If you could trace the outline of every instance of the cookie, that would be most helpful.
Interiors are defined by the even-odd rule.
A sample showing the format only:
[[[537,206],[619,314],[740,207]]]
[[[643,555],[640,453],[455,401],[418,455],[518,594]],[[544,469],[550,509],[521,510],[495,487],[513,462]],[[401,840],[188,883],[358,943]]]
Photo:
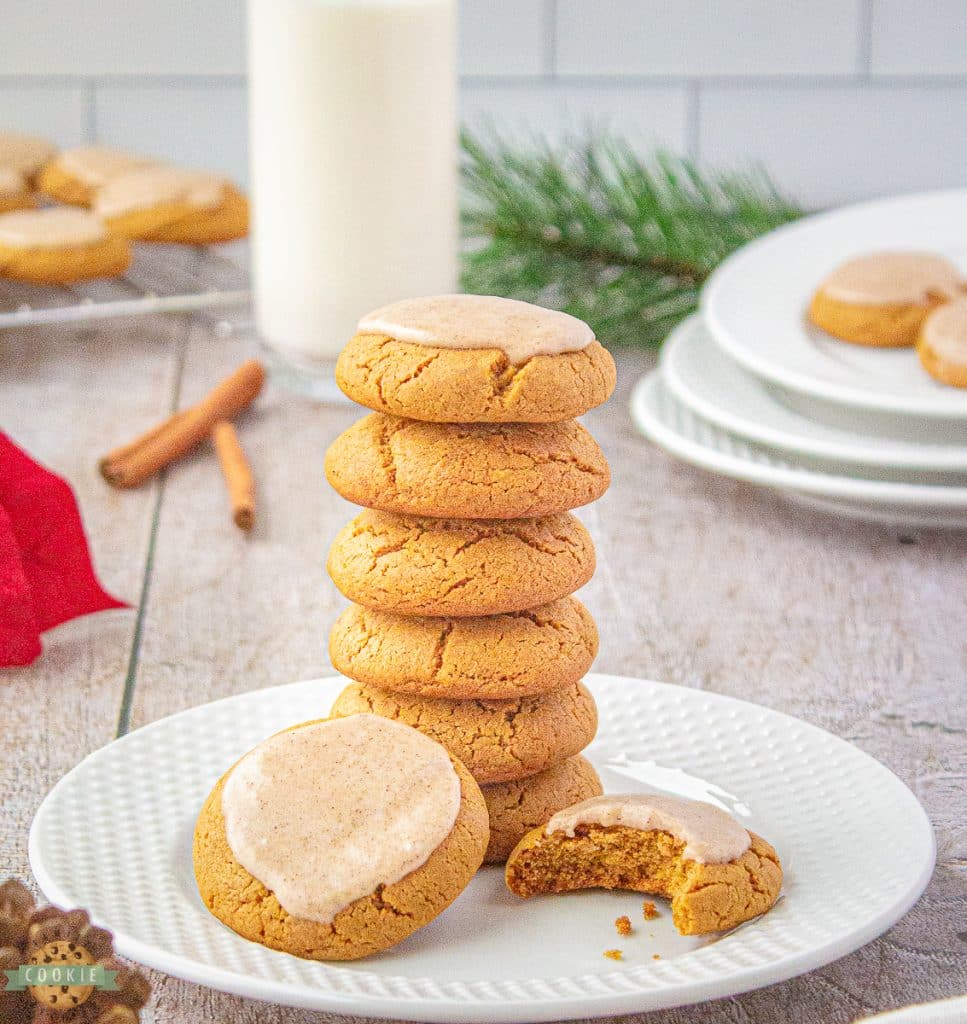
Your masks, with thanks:
[[[547,770],[579,752],[593,740],[597,725],[597,710],[590,692],[580,682],[545,695],[508,700],[456,700],[420,698],[353,683],[346,687],[330,709],[333,717],[367,713],[383,716],[412,726],[443,745],[466,766],[477,782],[483,785],[523,778]]]
[[[623,889],[670,898],[674,926],[685,936],[727,930],[770,909],[779,897],[783,874],[776,852],[768,842],[743,828],[734,818],[710,804],[660,795],[598,796],[555,814],[546,825],[535,828],[520,841],[507,860],[505,875],[507,887],[521,898],[592,888]]]
[[[131,254],[128,244],[123,240],[110,236],[100,220],[86,211],[66,208],[37,209],[0,214],[0,275],[22,281],[55,285],[66,285],[92,278],[121,276],[130,264]]]
[[[545,824],[551,816],[566,807],[602,793],[601,782],[593,766],[584,757],[577,755],[552,768],[524,779],[483,786],[482,792],[487,805],[490,822],[490,840],[485,857],[485,863],[499,863],[505,861],[522,837],[535,827]]]
[[[42,168],[37,182],[41,191],[57,201],[71,205],[90,206],[93,202],[98,190],[115,176],[137,168],[158,165],[160,161],[97,145],[84,145],[61,151]]]
[[[544,424],[450,424],[422,422],[374,413],[357,422],[331,445],[324,460],[327,479],[333,488],[350,502],[380,510],[423,516],[493,519],[508,519],[543,516],[579,507],[603,495],[610,482],[609,467],[600,448],[588,432],[574,420]]]
[[[46,139],[34,136],[12,133],[0,132],[0,168],[6,168],[21,176],[31,186],[41,169],[56,154],[56,147]]]
[[[20,172],[8,167],[4,167],[0,162],[0,213],[23,209],[29,209],[36,206],[36,201],[26,179]]]
[[[885,347],[898,347],[914,345],[925,317],[934,309],[957,295],[963,284],[957,267],[944,258],[933,253],[905,251],[873,253],[851,260],[837,268],[821,285],[813,297],[809,307],[809,317],[816,325],[837,338],[858,344]]]
[[[105,222],[111,233],[131,240],[191,244],[213,244],[243,237],[247,234],[249,219],[248,202],[238,189],[219,176],[163,165],[136,168],[113,176],[97,191],[91,207]]]
[[[967,299],[959,299],[946,304],[935,310],[925,319],[921,328],[916,347],[920,361],[930,375],[945,384],[967,389]]]
[[[329,552],[328,571],[339,590],[352,601],[379,610],[408,615],[441,616],[483,616],[519,611],[542,605],[576,591],[592,577],[595,563],[593,545],[585,528],[569,513],[540,518],[496,521],[420,518],[366,510],[340,531]]]
[[[54,968],[92,966],[96,960],[89,951],[73,942],[64,940],[50,942],[34,952],[29,959],[29,964]],[[93,986],[58,984],[31,987],[29,991],[36,1002],[56,1013],[65,1013],[82,1005],[88,1000],[93,992]]]
[[[246,939],[310,960],[353,960],[387,949],[434,919],[462,892],[480,865],[488,842],[488,817],[481,792],[465,767],[417,731],[369,714],[336,721],[308,722],[269,739],[236,764],[217,784],[202,808],[195,831],[193,855],[196,880],[205,906],[222,922]]]
[[[605,402],[615,387],[616,372],[612,356],[596,341],[579,352],[553,356],[536,356],[519,366],[512,364],[500,349],[451,350],[398,341],[382,335],[355,335],[342,351],[336,363],[336,383],[350,399],[374,410],[417,420],[460,423],[555,422],[574,418]]]
[[[594,621],[583,605],[571,596],[529,610],[485,617],[441,618],[401,616],[353,605],[342,613],[330,631],[329,652],[335,670],[359,682],[391,691],[422,697],[460,699],[475,698],[508,699],[542,694],[579,681],[589,670],[598,649],[598,636]]]

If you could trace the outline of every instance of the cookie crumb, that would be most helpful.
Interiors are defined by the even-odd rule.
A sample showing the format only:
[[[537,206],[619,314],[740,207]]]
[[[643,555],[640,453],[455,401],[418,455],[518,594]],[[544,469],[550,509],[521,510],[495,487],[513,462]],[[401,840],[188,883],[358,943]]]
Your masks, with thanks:
[[[653,902],[649,901],[645,901],[643,904],[643,915],[645,920],[651,920],[660,916],[660,914]]]
[[[619,961],[623,960],[623,954],[621,950],[617,949],[604,950],[603,956],[612,960]]]
[[[632,930],[631,922],[629,917],[625,915],[617,917],[614,923],[618,933],[623,936],[627,936],[631,934]]]

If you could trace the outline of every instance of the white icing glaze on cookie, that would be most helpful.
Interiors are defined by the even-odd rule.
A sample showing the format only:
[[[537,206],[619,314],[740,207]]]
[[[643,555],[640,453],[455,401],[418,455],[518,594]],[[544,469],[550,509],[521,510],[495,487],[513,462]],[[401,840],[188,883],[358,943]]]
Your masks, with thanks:
[[[10,168],[27,177],[33,176],[56,152],[56,148],[46,140],[38,137],[9,133],[0,133],[0,167]]]
[[[520,364],[537,355],[553,355],[582,350],[594,340],[593,331],[586,323],[568,314],[516,300],[492,296],[454,294],[407,299],[384,306],[365,315],[359,322],[357,330],[364,334],[384,334],[397,340],[434,347],[460,349],[501,349],[512,363]]]
[[[155,165],[124,172],[112,178],[98,191],[93,208],[101,217],[110,218],[168,203],[186,204],[194,209],[204,210],[217,208],[223,201],[226,185],[225,179],[213,174],[185,170],[163,165]]]
[[[327,924],[348,905],[375,892],[379,886],[398,882],[423,864],[451,832],[461,804],[460,780],[444,748],[414,729],[388,719],[366,714],[312,724],[273,736],[251,751],[232,770],[223,788],[222,803],[227,841],[240,865],[276,896],[281,906],[295,917]]]
[[[0,197],[20,196],[26,189],[26,183],[22,174],[11,167],[6,167],[0,164]]]
[[[922,343],[926,345],[936,357],[946,362],[967,367],[967,299],[960,299],[939,307],[926,318],[921,329]]]
[[[59,249],[93,245],[108,239],[107,230],[100,219],[87,211],[71,207],[58,207],[38,210],[15,211],[0,215],[0,245],[10,248],[23,249]]]
[[[954,296],[962,283],[958,269],[947,259],[934,253],[910,251],[872,253],[851,260],[836,268],[821,285],[821,291],[831,300],[858,305],[927,304],[932,296]]]
[[[155,165],[157,161],[101,146],[81,146],[61,152],[57,158],[57,164],[65,174],[92,188],[98,188],[117,175],[137,168]]]
[[[561,831],[573,837],[577,827],[583,825],[620,826],[641,831],[665,831],[685,843],[683,857],[702,863],[723,863],[734,861],[749,849],[752,840],[746,829],[729,814],[709,803],[659,794],[626,794],[595,797],[560,811],[551,818],[546,827],[546,835]]]

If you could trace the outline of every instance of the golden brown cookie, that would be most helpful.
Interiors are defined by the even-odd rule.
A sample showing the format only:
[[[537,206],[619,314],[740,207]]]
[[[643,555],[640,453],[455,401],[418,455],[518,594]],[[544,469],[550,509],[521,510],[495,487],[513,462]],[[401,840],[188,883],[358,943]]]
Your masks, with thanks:
[[[353,683],[341,692],[330,710],[333,717],[371,713],[410,725],[439,742],[464,764],[480,785],[520,779],[543,771],[578,753],[592,741],[597,727],[597,710],[591,693],[580,683],[540,696],[508,700],[455,700],[419,698]]]
[[[47,140],[39,137],[5,132],[0,132],[0,168],[6,168],[20,175],[29,185],[33,185],[40,170],[56,153],[56,147]]]
[[[110,236],[100,221],[89,212],[67,208],[49,208],[38,210],[24,210],[0,214],[0,275],[22,281],[55,285],[65,285],[92,278],[121,276],[130,264],[131,254],[128,244],[123,240]]]
[[[530,610],[483,617],[442,618],[403,616],[352,605],[337,619],[330,633],[329,650],[334,668],[356,681],[392,691],[424,697],[460,699],[475,698],[508,699],[542,694],[579,681],[587,673],[597,652],[598,636],[593,619],[577,598],[567,597]]]
[[[524,779],[483,786],[482,790],[490,818],[490,839],[484,863],[504,862],[523,836],[535,827],[545,825],[551,816],[564,808],[602,793],[602,785],[595,769],[584,756],[576,755],[556,766]]]
[[[350,600],[374,609],[407,615],[458,616],[492,615],[529,609],[566,596],[586,584],[594,572],[594,550],[589,534],[575,517],[567,513],[540,518],[498,521],[418,518],[368,510],[355,517],[337,536],[329,552],[328,570],[336,586]]]
[[[449,349],[399,341],[384,335],[356,334],[342,351],[336,365],[336,382],[349,398],[374,410],[417,420],[458,423],[557,422],[572,419],[603,403],[614,390],[616,375],[613,357],[596,341],[577,351],[554,355],[539,355],[515,366],[501,349]]]
[[[560,831],[547,835],[543,826],[535,828],[524,837],[508,857],[504,876],[509,889],[521,898],[591,888],[624,889],[670,898],[674,926],[686,936],[730,929],[770,909],[778,897],[782,881],[782,871],[776,852],[768,842],[751,832],[751,847],[736,860],[724,863],[705,863],[683,859],[684,842],[663,831],[642,831],[625,826],[581,826],[572,838]]]
[[[940,307],[925,318],[917,342],[917,353],[922,364],[930,375],[944,384],[967,389],[967,299],[958,299]]]
[[[204,804],[195,829],[193,854],[196,880],[205,906],[220,920],[246,939],[310,960],[355,960],[391,947],[434,919],[462,892],[480,866],[488,840],[487,811],[479,788],[462,763],[451,757],[460,782],[461,796],[459,810],[450,834],[421,865],[399,881],[378,887],[371,896],[357,899],[335,915],[329,925],[292,916],[279,904],[278,898],[239,864],[228,841],[221,797],[229,772],[219,781]]]
[[[248,201],[237,188],[218,176],[161,165],[136,168],[113,177],[94,195],[92,207],[113,234],[132,240],[189,244],[212,244],[244,237],[248,232],[249,216]]]
[[[105,146],[85,145],[61,151],[43,167],[38,178],[38,184],[41,191],[57,201],[71,205],[90,206],[94,200],[97,191],[116,175],[141,167],[158,165],[160,162],[151,158],[131,154]]]
[[[842,340],[869,346],[898,347],[913,345],[925,317],[934,309],[957,295],[962,286],[959,270],[949,261],[937,254],[916,252],[879,252],[857,257],[836,268],[821,285],[811,300],[808,317],[820,328]]]
[[[0,165],[0,213],[23,209],[29,209],[36,206],[36,201],[25,177],[19,171]]]
[[[386,511],[425,516],[494,519],[506,519],[542,516],[579,507],[603,495],[610,482],[609,467],[600,448],[588,432],[574,420],[545,424],[449,424],[421,422],[375,413],[357,422],[331,445],[325,459],[326,478],[339,494],[357,504]]]

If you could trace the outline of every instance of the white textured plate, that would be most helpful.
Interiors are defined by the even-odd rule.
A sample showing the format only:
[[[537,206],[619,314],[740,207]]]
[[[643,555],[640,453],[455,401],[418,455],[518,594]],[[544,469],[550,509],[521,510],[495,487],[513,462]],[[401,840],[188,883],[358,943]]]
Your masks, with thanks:
[[[805,412],[794,408],[760,379],[748,373],[718,347],[700,318],[693,316],[681,324],[663,344],[661,363],[664,381],[672,395],[692,411],[724,429],[745,438],[778,449],[835,462],[952,473],[967,473],[967,422],[918,421],[906,440],[881,433],[880,417],[872,417],[860,410],[850,410],[851,425],[824,422],[816,408]]]
[[[844,499],[855,508],[888,509],[899,514],[911,512],[918,525],[925,525],[924,519],[937,526],[967,526],[967,487],[916,482],[912,473],[902,480],[875,475],[876,469],[870,469],[870,476],[848,475],[832,467],[826,469],[809,466],[737,437],[696,415],[676,400],[665,387],[660,369],[643,377],[633,392],[631,407],[632,416],[640,430],[657,444],[683,460],[729,477],[776,488],[786,492],[797,492],[822,498]]]
[[[345,680],[318,680],[244,694],[187,711],[137,731],[90,756],[54,788],[37,813],[29,842],[31,865],[44,894],[58,904],[88,907],[97,922],[113,930],[121,953],[170,974],[248,997],[346,1014],[451,1022],[519,1022],[639,1012],[734,994],[802,973],[848,953],[883,932],[917,900],[932,872],[935,853],[932,829],[915,797],[891,772],[856,748],[815,727],[768,709],[706,692],[634,679],[592,675],[587,681],[600,706],[600,733],[589,753],[610,792],[658,787],[718,801],[775,844],[786,868],[785,895],[772,912],[715,941],[677,936],[666,908],[655,922],[643,921],[640,895],[596,892],[520,901],[506,891],[499,868],[485,869],[447,913],[395,949],[352,965],[319,964],[296,959],[241,939],[206,913],[193,882],[189,848],[195,815],[215,779],[241,754],[278,729],[323,714]],[[636,934],[620,939],[612,922],[620,913],[631,916]],[[605,948],[623,948],[622,964],[603,958]]]
[[[776,230],[738,250],[712,274],[702,293],[702,313],[717,342],[735,359],[754,374],[795,391],[847,405],[938,418],[967,419],[967,390],[944,386],[925,373],[913,349],[877,349],[836,340],[808,323],[805,313],[813,291],[833,268],[851,257],[870,251],[889,249],[926,249],[945,255],[967,272],[967,190],[951,190],[870,202],[811,217]]]

